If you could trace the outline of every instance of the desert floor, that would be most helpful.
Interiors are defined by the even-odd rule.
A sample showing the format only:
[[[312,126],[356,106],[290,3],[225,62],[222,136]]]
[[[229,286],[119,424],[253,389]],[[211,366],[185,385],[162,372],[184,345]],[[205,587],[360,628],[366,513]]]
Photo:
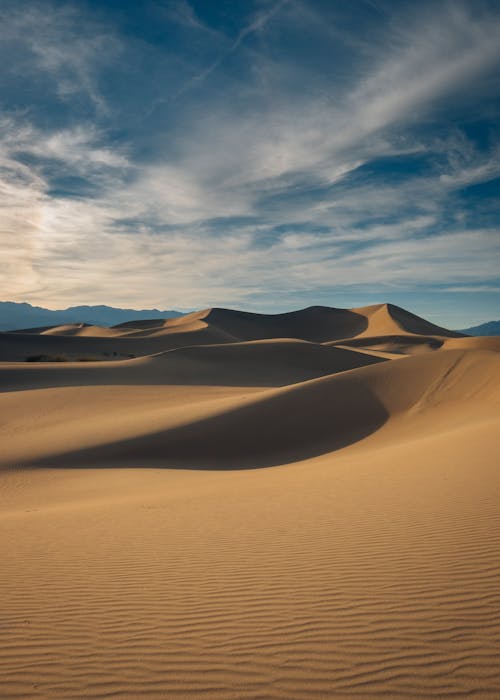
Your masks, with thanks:
[[[388,304],[346,311],[315,307],[291,314],[264,316],[214,309],[178,319],[103,329],[73,326],[0,334],[0,698],[189,698],[220,699],[391,698],[500,698],[500,339],[463,338]]]

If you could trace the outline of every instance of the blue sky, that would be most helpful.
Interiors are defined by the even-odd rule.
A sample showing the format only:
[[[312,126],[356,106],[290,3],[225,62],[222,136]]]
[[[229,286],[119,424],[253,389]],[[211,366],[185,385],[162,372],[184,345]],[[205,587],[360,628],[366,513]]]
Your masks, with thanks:
[[[57,307],[101,303],[124,306],[190,309],[220,305],[274,313],[315,304],[349,307],[389,301],[454,328],[500,316],[500,2],[354,0],[350,3],[332,0],[195,0],[34,2],[3,0],[0,6],[0,238],[0,299]]]

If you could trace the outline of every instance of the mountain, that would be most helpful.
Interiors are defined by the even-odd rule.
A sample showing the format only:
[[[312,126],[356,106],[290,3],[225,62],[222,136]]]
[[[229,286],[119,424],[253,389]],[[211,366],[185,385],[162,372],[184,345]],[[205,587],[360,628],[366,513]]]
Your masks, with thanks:
[[[183,315],[179,312],[173,310],[161,311],[157,309],[141,310],[116,308],[104,305],[90,306],[76,306],[60,310],[51,310],[31,305],[27,303],[5,302],[0,302],[0,330],[14,330],[72,323],[84,323],[93,325],[110,326],[129,321],[157,318],[173,318]]]
[[[500,336],[500,320],[496,321],[492,321],[481,324],[480,325],[468,328],[461,331],[459,331],[468,335],[477,336]]]

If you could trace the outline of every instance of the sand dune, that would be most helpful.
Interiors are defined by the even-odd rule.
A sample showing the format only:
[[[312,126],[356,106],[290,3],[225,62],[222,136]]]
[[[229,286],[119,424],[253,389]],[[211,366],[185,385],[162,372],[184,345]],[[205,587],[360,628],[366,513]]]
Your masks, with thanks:
[[[68,324],[49,328],[43,331],[42,334],[47,335],[55,335],[76,336],[83,337],[87,336],[94,337],[115,337],[120,335],[120,331],[110,328],[80,323],[82,324]]]
[[[316,306],[288,313],[269,315],[214,308],[166,321],[163,326],[163,332],[177,332],[183,329],[199,330],[206,327],[218,330],[240,340],[251,340],[267,338],[289,337],[298,338],[315,342],[324,342],[364,336],[400,334],[437,335],[447,337],[461,337],[458,333],[439,327],[405,310],[390,304],[381,304],[355,309],[344,309]]]
[[[391,335],[405,333],[417,335],[456,337],[461,337],[461,334],[436,325],[406,310],[392,304],[381,304],[352,310],[362,315],[367,319],[368,324],[362,335],[368,336],[387,335]]]
[[[364,336],[346,339],[339,341],[331,341],[324,344],[332,347],[337,346],[348,347],[352,349],[363,349],[367,351],[386,352],[398,355],[405,355],[416,354],[442,348],[447,340],[445,337],[413,335],[409,334],[403,335],[390,335]]]
[[[17,466],[40,464],[47,466],[149,466],[233,468],[265,466],[287,463],[334,451],[368,436],[390,419],[408,412],[412,414],[412,428],[423,406],[433,416],[425,432],[434,429],[437,408],[458,426],[474,410],[487,417],[500,409],[500,386],[489,378],[500,375],[500,357],[497,353],[451,350],[394,362],[386,362],[246,395],[241,391],[213,401],[193,402],[193,390],[188,390],[188,411],[183,404],[183,392],[178,390],[174,404],[163,397],[179,379],[169,382],[168,361],[178,350],[160,357],[114,364],[111,371],[104,365],[59,367],[42,371],[20,368],[11,371],[7,380],[24,390],[18,399],[23,407],[21,417],[13,412],[6,422],[2,463]],[[189,352],[202,357],[204,349],[216,357],[207,377],[207,358],[197,381],[210,386],[228,385],[228,367],[221,361],[230,349],[232,357],[250,355],[255,368],[254,349],[270,354],[267,344],[193,349]],[[350,352],[313,346],[321,353]],[[34,416],[25,395],[33,391]],[[30,435],[29,446],[18,439],[20,432]],[[11,392],[5,392],[0,398],[12,406]],[[237,387],[237,373],[229,373],[229,383]],[[249,374],[248,384],[255,387],[258,376]],[[200,366],[187,364],[182,369],[188,375],[191,367],[200,370]],[[37,424],[41,401],[44,407],[41,423]],[[281,373],[276,379],[276,385],[283,383]],[[461,404],[457,417],[456,402]],[[217,377],[217,365],[223,370]],[[270,379],[268,374],[260,383]]]
[[[90,385],[192,385],[277,386],[286,385],[371,364],[382,362],[385,358],[350,349],[324,346],[303,341],[282,339],[271,341],[256,341],[226,345],[197,346],[181,348],[141,358],[103,363],[97,362],[31,363],[0,363],[0,392],[42,388]]]
[[[74,358],[98,351],[107,362],[5,362],[0,365],[1,562],[0,698],[286,698],[498,698],[500,685],[500,357],[497,339],[460,337],[388,304],[349,310],[315,308],[272,317],[215,309],[172,320],[124,324],[99,337],[100,329],[64,328],[0,336],[0,353],[21,359],[27,348],[40,353],[62,349]]]
[[[500,337],[490,336],[486,337],[467,337],[452,339],[447,339],[444,344],[444,347],[450,349],[474,349],[487,350],[499,352],[500,350]]]
[[[13,333],[25,335],[44,335],[67,336],[116,337],[122,335],[121,329],[92,325],[84,323],[75,323],[73,324],[65,324],[57,326],[47,326],[36,328],[16,330]]]
[[[267,339],[290,338],[322,343],[355,339],[360,347],[376,347],[382,343],[379,337],[392,336],[402,337],[406,347],[414,348],[426,345],[430,348],[439,347],[445,338],[460,338],[460,334],[436,326],[404,310],[389,304],[381,304],[352,310],[317,306],[289,313],[270,315],[215,308],[192,313],[178,318],[125,323],[110,329],[78,324],[0,334],[0,361],[21,361],[37,356],[65,358],[71,360],[88,357],[104,360],[148,355],[185,346],[228,343]]]
[[[196,328],[186,326],[176,329],[154,328],[144,329],[108,329],[110,333],[82,333],[60,334],[46,330],[42,333],[0,333],[0,361],[25,361],[41,356],[46,362],[58,358],[67,361],[90,359],[105,361],[150,355],[186,346],[240,342],[240,339],[222,331],[205,326]]]

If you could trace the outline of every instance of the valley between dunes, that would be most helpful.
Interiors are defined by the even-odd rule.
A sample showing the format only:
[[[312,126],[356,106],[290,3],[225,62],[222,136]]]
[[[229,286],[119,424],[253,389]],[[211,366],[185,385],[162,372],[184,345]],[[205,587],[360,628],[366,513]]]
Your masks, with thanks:
[[[398,307],[386,304],[348,310],[317,307],[271,316],[215,308],[174,319],[125,324],[109,329],[79,324],[0,334],[0,698],[202,698],[206,699],[409,698],[500,698],[500,338],[468,338],[434,325]]]

